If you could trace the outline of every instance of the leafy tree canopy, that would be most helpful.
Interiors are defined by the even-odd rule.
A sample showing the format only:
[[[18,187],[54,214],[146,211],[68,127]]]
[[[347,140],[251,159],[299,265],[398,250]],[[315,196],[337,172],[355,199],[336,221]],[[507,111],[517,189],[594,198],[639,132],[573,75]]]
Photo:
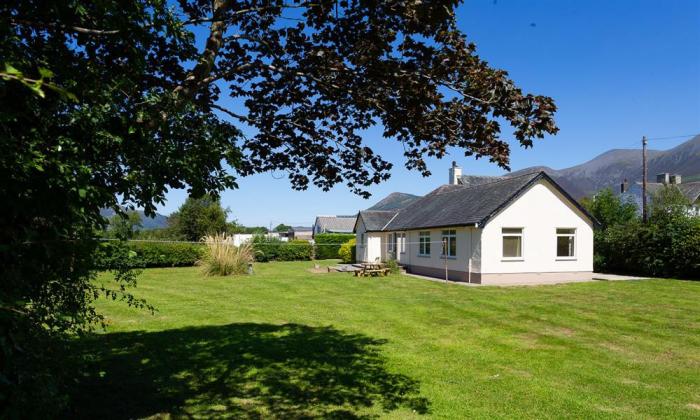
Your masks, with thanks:
[[[667,221],[674,218],[681,217],[688,217],[691,206],[690,200],[681,192],[679,188],[674,185],[665,185],[653,192],[651,197],[650,220],[657,223]]]
[[[44,346],[11,344],[30,331],[79,331],[100,319],[90,302],[101,293],[115,293],[132,302],[123,292],[124,281],[133,285],[133,277],[117,277],[123,283],[112,292],[93,283],[95,233],[105,227],[100,208],[140,207],[150,216],[171,188],[186,188],[194,198],[236,187],[236,178],[273,170],[286,171],[293,188],[303,189],[312,184],[326,190],[339,183],[366,197],[368,187],[387,179],[392,165],[364,143],[360,133],[374,125],[403,147],[406,166],[428,176],[425,156],[442,157],[454,146],[469,156],[484,157],[507,169],[510,144],[532,147],[534,139],[557,131],[553,118],[556,107],[549,97],[523,93],[504,71],[492,67],[476,54],[476,47],[458,28],[454,12],[459,0],[366,2],[360,1],[178,0],[84,1],[7,0],[0,3],[0,156],[0,245],[0,300],[5,316],[0,317],[4,358],[2,382],[16,390],[19,383],[46,376],[15,370],[22,355],[18,348],[42,350]],[[501,123],[512,125],[512,139],[501,136]],[[18,404],[21,398],[3,389],[2,394]],[[40,401],[28,397],[32,408],[39,409]],[[187,239],[198,239],[199,231],[191,230]],[[24,366],[36,367],[41,364],[24,360]],[[32,395],[50,395],[38,389]]]
[[[275,232],[288,232],[291,228],[291,226],[284,224],[278,224],[274,229]]]
[[[622,225],[637,219],[637,206],[635,202],[630,200],[625,200],[613,193],[612,189],[608,188],[600,191],[594,197],[582,199],[582,204],[597,220],[600,224],[602,229],[604,230],[611,226]]]
[[[107,232],[108,236],[120,239],[130,239],[137,235],[142,225],[142,220],[140,214],[136,211],[131,210],[124,213],[117,213],[109,219],[109,226]]]
[[[206,195],[199,198],[188,197],[178,210],[169,217],[168,222],[173,237],[190,241],[199,241],[206,235],[216,235],[227,231],[228,226],[226,221],[228,210],[223,209],[218,199]]]

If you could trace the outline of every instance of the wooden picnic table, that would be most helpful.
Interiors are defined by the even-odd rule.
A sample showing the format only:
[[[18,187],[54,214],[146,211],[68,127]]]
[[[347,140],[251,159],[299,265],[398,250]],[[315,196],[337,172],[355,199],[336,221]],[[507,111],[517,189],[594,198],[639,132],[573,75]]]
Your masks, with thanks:
[[[375,262],[373,263],[360,263],[361,267],[359,271],[355,271],[355,276],[380,276],[378,275],[386,276],[390,270],[386,266],[386,264],[379,262]]]

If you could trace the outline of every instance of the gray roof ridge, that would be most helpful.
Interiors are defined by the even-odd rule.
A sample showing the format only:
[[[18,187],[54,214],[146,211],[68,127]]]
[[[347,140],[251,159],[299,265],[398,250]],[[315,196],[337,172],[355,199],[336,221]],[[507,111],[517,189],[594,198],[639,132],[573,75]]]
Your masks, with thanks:
[[[468,189],[477,188],[488,186],[497,183],[514,180],[523,177],[537,175],[545,171],[534,171],[514,176],[504,176],[497,179],[493,181],[471,186],[467,185],[444,184],[437,188],[436,190],[445,186],[454,185],[460,188],[456,188],[452,190],[436,193],[433,195],[441,195],[454,193],[463,191]],[[433,192],[429,193],[426,197],[435,191],[434,189]]]

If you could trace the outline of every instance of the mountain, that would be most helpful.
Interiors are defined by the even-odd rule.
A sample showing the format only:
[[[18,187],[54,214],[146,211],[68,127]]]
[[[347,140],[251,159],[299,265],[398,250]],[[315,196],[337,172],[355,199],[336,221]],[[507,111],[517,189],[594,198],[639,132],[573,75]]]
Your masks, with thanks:
[[[143,229],[156,229],[163,228],[167,227],[167,221],[168,217],[161,214],[157,213],[152,217],[147,217],[142,210],[137,210],[141,217]],[[115,210],[107,208],[100,211],[102,217],[109,218],[115,215]]]
[[[395,210],[403,208],[407,206],[422,197],[411,194],[405,193],[395,192],[390,194],[386,197],[381,200],[366,210]]]
[[[531,167],[512,172],[505,176],[512,176],[542,170],[551,176],[576,198],[580,198],[605,188],[611,187],[616,190],[625,178],[631,183],[642,180],[642,149],[612,149],[582,164],[563,169],[554,169],[542,166]],[[684,181],[700,178],[700,136],[697,136],[667,151],[653,150],[647,150],[648,160],[648,181],[656,182],[656,174],[666,172],[682,175]]]

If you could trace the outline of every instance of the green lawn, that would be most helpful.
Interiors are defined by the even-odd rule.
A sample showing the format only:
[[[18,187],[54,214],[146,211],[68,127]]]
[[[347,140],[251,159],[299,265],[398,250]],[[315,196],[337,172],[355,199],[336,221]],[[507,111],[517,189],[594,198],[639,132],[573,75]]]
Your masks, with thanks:
[[[501,417],[700,418],[700,282],[657,280],[626,282],[596,282],[551,286],[504,288],[449,285],[402,276],[357,279],[347,274],[311,274],[309,262],[257,264],[254,276],[235,278],[202,278],[196,268],[146,269],[135,292],[159,308],[155,315],[114,302],[97,302],[108,321],[107,332],[77,342],[75,354],[88,356],[89,370],[75,388],[76,417],[96,418],[183,417],[281,418],[320,417],[348,418],[382,416],[400,418],[427,416],[447,418]]]

